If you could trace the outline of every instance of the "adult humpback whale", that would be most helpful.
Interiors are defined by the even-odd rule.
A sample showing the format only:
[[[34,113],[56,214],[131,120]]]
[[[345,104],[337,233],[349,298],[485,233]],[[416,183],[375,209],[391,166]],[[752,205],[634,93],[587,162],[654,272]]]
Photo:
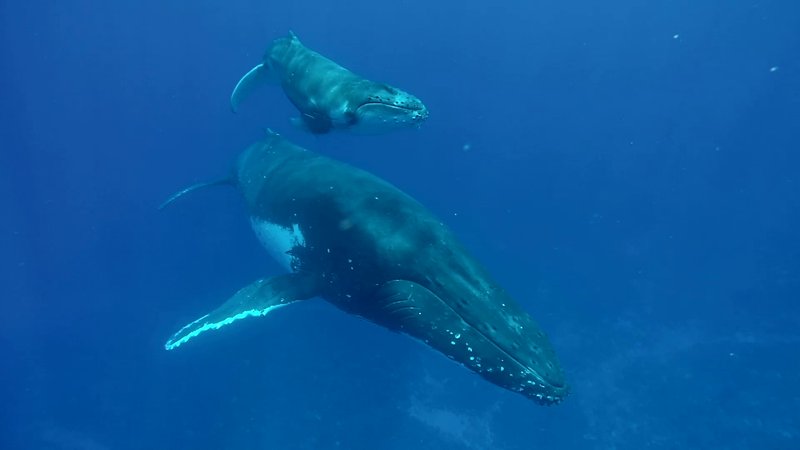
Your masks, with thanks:
[[[295,146],[272,132],[266,139],[249,147],[240,155],[229,179],[192,186],[172,196],[164,205],[200,187],[228,183],[239,188],[248,206],[252,227],[261,242],[289,273],[261,279],[241,289],[215,310],[181,328],[164,345],[170,351],[209,330],[215,330],[243,318],[263,316],[293,302],[319,296],[348,313],[358,315],[386,328],[412,336],[495,384],[546,405],[558,403],[568,392],[561,367],[548,339],[531,317],[493,280],[485,269],[467,253],[447,228],[417,201],[374,175]]]
[[[279,82],[288,98],[300,112],[300,117],[294,121],[312,133],[321,134],[334,130],[346,130],[361,133],[376,133],[418,125],[428,117],[428,110],[421,101],[412,95],[386,84],[378,83],[362,78],[327,58],[305,47],[291,31],[289,36],[273,41],[262,61],[241,78],[231,96],[232,109],[236,111],[242,101],[257,87],[270,81]]]

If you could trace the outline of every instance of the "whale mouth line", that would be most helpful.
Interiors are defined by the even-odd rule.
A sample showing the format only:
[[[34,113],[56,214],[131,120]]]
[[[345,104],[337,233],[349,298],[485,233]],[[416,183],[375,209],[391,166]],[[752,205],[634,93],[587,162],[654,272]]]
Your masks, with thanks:
[[[523,363],[502,346],[493,339],[486,335],[481,330],[474,326],[457,312],[454,311],[464,322],[478,334],[488,341],[498,350],[509,358],[509,359],[523,368],[533,376],[542,384],[553,390],[560,390],[565,388],[565,385],[558,385],[546,380],[534,369]]]
[[[368,106],[381,106],[409,112],[421,112],[424,110],[421,108],[416,108],[411,106],[399,105],[377,101],[370,101],[359,105],[357,109],[359,109]]]
[[[488,342],[499,351],[506,356],[512,361],[524,369],[535,378],[542,386],[546,386],[547,389],[554,391],[552,395],[556,396],[559,400],[564,397],[563,393],[567,386],[566,384],[555,384],[544,379],[543,376],[534,369],[523,363],[497,342],[488,336],[464,317],[450,305],[442,299],[439,300],[444,304],[468,326]]]

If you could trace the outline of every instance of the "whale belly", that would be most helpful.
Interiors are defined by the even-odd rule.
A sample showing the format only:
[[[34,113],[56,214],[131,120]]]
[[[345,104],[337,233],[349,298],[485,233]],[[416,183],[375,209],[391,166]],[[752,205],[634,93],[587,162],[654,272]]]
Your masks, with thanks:
[[[301,230],[298,224],[294,224],[289,228],[267,221],[253,217],[251,217],[251,225],[257,237],[262,245],[274,260],[279,263],[282,267],[288,271],[296,271],[298,263],[297,257],[291,254],[291,250],[296,248],[305,246],[305,239]]]

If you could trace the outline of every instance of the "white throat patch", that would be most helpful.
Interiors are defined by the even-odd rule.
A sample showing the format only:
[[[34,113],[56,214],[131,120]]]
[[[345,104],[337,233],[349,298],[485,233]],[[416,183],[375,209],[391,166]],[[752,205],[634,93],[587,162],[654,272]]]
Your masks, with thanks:
[[[269,254],[282,266],[288,271],[292,271],[292,264],[297,259],[288,253],[295,247],[303,247],[307,244],[298,224],[293,224],[291,228],[284,227],[276,224],[253,217],[251,217],[251,225],[256,235]]]

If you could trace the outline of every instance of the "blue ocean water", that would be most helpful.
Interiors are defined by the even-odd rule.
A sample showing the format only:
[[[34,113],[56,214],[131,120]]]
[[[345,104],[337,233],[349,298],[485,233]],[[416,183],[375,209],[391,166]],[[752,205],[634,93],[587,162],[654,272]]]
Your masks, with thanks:
[[[0,448],[7,449],[557,449],[794,449],[800,447],[800,311],[797,304],[800,287],[800,8],[796,1],[454,1],[157,1],[119,2],[36,0],[0,3],[0,205],[0,296],[3,312],[0,328]],[[546,408],[494,386],[409,339],[347,315],[320,301],[305,302],[225,329],[172,353],[162,344],[175,331],[256,278],[280,271],[252,236],[242,202],[232,190],[209,190],[162,212],[155,207],[178,188],[226,173],[235,155],[261,135],[270,126],[298,144],[371,171],[408,192],[440,216],[547,331],[566,370],[573,391],[563,404]],[[406,89],[424,100],[432,114],[422,128],[378,136],[309,135],[289,125],[295,111],[277,88],[265,90],[234,116],[227,99],[238,78],[259,60],[268,43],[291,29],[309,46],[359,73]]]

